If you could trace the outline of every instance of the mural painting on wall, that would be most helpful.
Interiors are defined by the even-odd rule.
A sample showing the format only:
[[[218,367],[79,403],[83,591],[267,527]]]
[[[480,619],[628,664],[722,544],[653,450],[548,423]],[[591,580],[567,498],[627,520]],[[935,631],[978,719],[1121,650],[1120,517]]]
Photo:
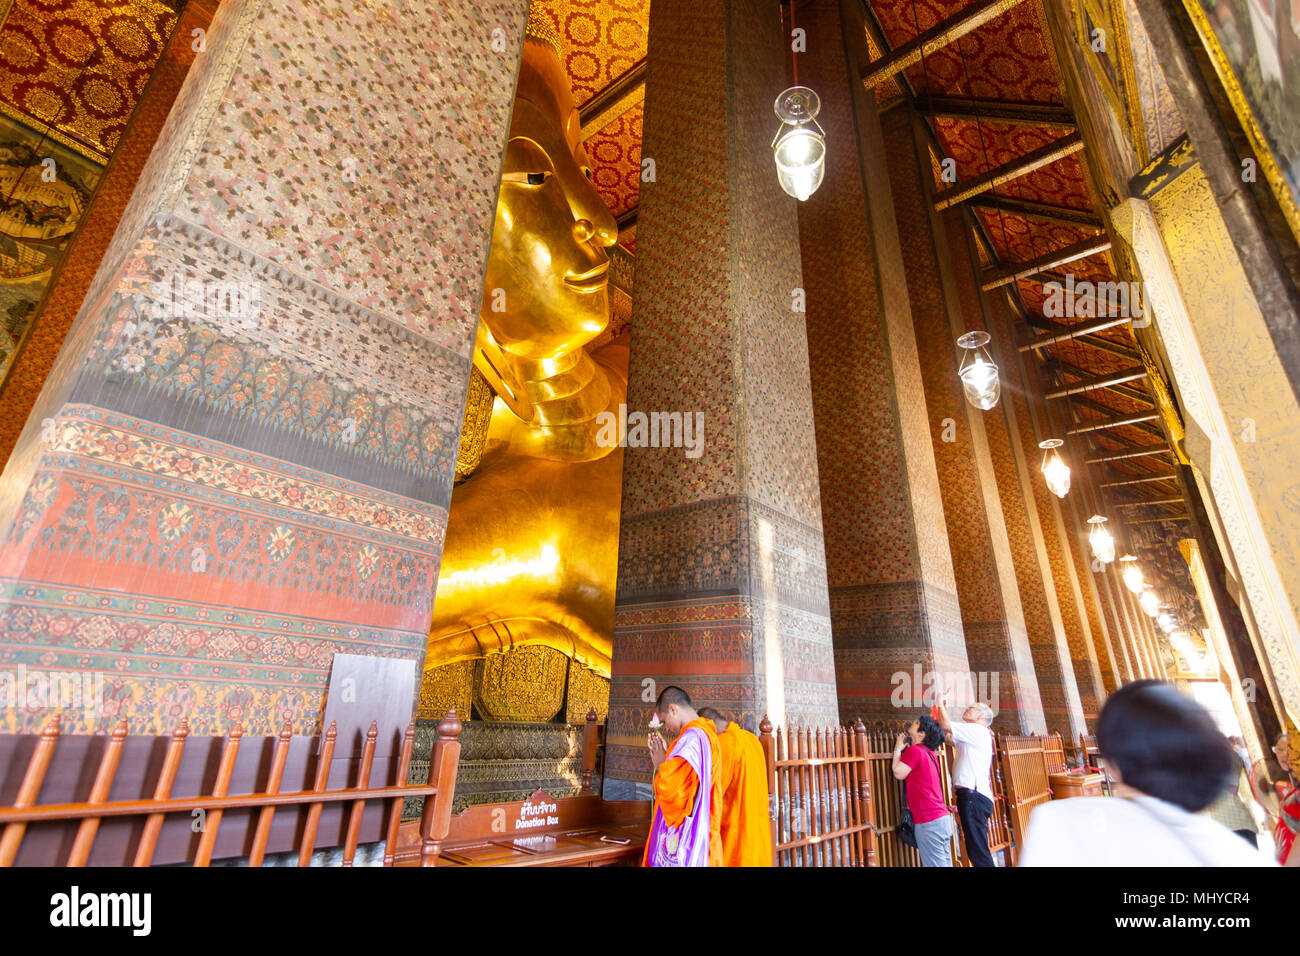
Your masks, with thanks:
[[[0,189],[4,198],[0,214],[0,379],[2,383],[55,270],[65,254],[72,235],[101,176],[103,168],[12,119],[0,116]]]
[[[1288,0],[1185,0],[1185,4],[1262,166],[1257,175],[1272,187],[1293,230],[1300,236],[1300,127],[1293,120],[1300,111],[1300,7]]]

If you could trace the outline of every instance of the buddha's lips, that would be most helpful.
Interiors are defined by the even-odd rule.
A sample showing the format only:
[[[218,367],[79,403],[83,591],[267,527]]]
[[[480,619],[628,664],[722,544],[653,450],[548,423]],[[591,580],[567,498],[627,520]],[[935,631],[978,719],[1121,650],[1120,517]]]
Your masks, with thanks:
[[[564,280],[567,286],[583,292],[597,292],[602,290],[606,287],[609,267],[608,261],[582,274],[566,276]]]

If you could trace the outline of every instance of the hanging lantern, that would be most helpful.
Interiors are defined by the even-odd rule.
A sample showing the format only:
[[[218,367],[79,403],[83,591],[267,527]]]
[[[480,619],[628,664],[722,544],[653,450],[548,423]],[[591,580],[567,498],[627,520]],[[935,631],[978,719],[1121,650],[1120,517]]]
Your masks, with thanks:
[[[805,200],[817,190],[823,179],[825,163],[825,132],[815,120],[820,108],[819,96],[808,87],[796,86],[781,92],[775,103],[775,111],[782,123],[773,140],[772,145],[780,185],[787,194],[801,201]]]
[[[1115,558],[1115,543],[1113,537],[1104,526],[1108,519],[1104,516],[1094,515],[1088,519],[1088,523],[1093,526],[1089,534],[1089,540],[1093,558],[1104,565],[1113,562]]]
[[[957,344],[966,351],[960,363],[959,374],[967,400],[975,407],[984,410],[993,409],[1000,397],[1000,381],[997,367],[985,347],[992,337],[985,331],[970,331],[957,338]]]
[[[1064,498],[1068,494],[1071,484],[1071,470],[1057,450],[1064,444],[1062,439],[1049,438],[1039,443],[1038,447],[1044,450],[1044,456],[1040,467],[1047,486],[1058,498]]]
[[[1130,554],[1123,556],[1120,560],[1123,567],[1122,576],[1124,583],[1133,594],[1141,595],[1145,586],[1144,576],[1135,556]]]
[[[1139,594],[1139,603],[1143,611],[1153,618],[1157,616],[1160,610],[1160,605],[1159,598],[1156,592],[1148,586]]]
[[[1165,634],[1169,634],[1177,629],[1177,620],[1168,610],[1161,610],[1156,619],[1157,623]]]

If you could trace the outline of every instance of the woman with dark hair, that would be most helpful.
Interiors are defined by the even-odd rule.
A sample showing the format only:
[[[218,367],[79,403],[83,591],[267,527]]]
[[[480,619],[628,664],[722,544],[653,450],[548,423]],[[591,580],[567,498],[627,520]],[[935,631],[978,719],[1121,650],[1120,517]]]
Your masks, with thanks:
[[[908,806],[912,813],[918,849],[924,867],[952,867],[950,846],[953,833],[952,817],[942,795],[941,776],[937,751],[946,738],[938,722],[927,715],[911,723],[905,732],[899,734],[893,754],[892,768],[895,778],[904,781]]]
[[[1020,860],[1020,866],[1268,866],[1272,861],[1219,824],[1200,813],[1227,787],[1238,765],[1236,756],[1209,713],[1198,703],[1162,681],[1142,680],[1125,685],[1110,696],[1102,710],[1097,727],[1098,747],[1112,781],[1115,796],[1052,801],[1033,810]]]

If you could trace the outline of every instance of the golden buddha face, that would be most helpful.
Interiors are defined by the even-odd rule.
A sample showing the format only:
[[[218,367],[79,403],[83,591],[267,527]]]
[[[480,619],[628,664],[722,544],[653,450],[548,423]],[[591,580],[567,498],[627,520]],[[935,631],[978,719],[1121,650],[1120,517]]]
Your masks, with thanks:
[[[482,320],[500,347],[509,355],[525,361],[550,360],[582,346],[603,331],[609,321],[607,247],[618,240],[615,221],[591,182],[591,171],[580,137],[580,122],[565,71],[557,56],[542,44],[526,42],[506,152],[481,312]]]

